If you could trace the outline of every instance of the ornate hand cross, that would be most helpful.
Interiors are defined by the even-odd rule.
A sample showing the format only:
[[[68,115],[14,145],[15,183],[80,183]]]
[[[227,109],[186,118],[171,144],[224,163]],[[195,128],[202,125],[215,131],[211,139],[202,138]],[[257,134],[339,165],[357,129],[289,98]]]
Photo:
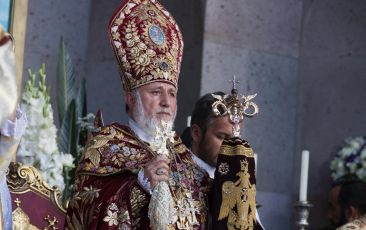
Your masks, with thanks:
[[[173,143],[174,141],[174,136],[175,132],[174,131],[170,131],[171,127],[170,128],[171,125],[163,121],[162,120],[160,128],[158,125],[156,128],[155,142],[153,146],[155,151],[159,154],[168,155],[169,155],[169,152],[166,146],[168,140]]]

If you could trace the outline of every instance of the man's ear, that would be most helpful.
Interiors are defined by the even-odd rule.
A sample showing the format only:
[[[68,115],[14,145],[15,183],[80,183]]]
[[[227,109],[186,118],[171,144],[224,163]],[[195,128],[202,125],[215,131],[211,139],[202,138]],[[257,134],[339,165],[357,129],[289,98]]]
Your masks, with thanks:
[[[345,213],[347,220],[348,221],[352,221],[358,218],[359,218],[359,213],[357,209],[358,208],[356,208],[353,206],[349,206],[348,208],[347,206]]]
[[[134,108],[135,103],[135,99],[132,93],[133,92],[128,91],[130,92],[125,92],[125,102],[129,108],[130,110]]]
[[[198,143],[202,140],[203,135],[202,130],[197,124],[193,124],[191,127],[191,135],[193,142]]]

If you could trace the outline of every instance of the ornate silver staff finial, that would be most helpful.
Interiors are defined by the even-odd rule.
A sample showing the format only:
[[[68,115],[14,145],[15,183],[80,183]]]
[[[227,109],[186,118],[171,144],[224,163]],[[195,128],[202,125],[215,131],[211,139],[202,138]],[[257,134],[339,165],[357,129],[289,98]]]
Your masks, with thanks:
[[[253,102],[251,100],[256,97],[257,94],[245,96],[243,95],[239,95],[238,91],[236,88],[236,84],[240,82],[233,75],[233,80],[229,81],[233,83],[230,95],[226,94],[223,96],[212,94],[213,97],[218,100],[212,104],[212,108],[213,112],[216,116],[224,116],[229,113],[229,118],[233,125],[233,129],[232,129],[234,137],[240,137],[240,128],[239,124],[244,118],[244,116],[251,117],[258,113],[259,109],[257,105]],[[252,109],[252,112],[247,112],[248,109]],[[221,107],[221,112],[220,110]]]
[[[232,85],[232,89],[236,89],[236,83],[240,83],[238,82],[240,81],[236,80],[236,76],[234,75],[233,74],[233,79],[228,81],[231,82],[232,82],[233,86]]]

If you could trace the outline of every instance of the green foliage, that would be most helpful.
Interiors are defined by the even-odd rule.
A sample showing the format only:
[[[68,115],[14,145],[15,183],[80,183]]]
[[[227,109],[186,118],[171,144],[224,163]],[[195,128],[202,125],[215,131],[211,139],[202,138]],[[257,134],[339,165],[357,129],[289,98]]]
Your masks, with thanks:
[[[58,113],[60,122],[60,126],[58,140],[60,151],[71,154],[75,158],[74,163],[76,166],[80,158],[81,153],[79,150],[81,145],[85,143],[86,134],[87,130],[80,128],[80,120],[85,117],[87,112],[86,97],[86,82],[84,78],[77,88],[76,85],[73,69],[73,65],[62,38],[61,38],[59,47],[57,71],[57,91],[58,89],[57,97]],[[72,171],[67,171],[67,175],[65,179],[66,188],[63,195],[64,201],[70,196],[68,186],[73,184],[75,169],[70,170]]]
[[[77,123],[76,112],[76,104],[74,99],[72,99],[66,111],[65,117],[64,115],[59,131],[58,142],[60,148],[62,152],[64,152],[71,153],[75,158],[75,155],[73,155],[77,152],[77,148],[79,133],[79,128]]]
[[[57,88],[58,86],[57,95],[57,103],[59,119],[60,125],[71,101],[74,97],[76,92],[75,79],[72,62],[70,56],[65,47],[65,45],[62,36],[60,40],[58,55],[57,72]]]

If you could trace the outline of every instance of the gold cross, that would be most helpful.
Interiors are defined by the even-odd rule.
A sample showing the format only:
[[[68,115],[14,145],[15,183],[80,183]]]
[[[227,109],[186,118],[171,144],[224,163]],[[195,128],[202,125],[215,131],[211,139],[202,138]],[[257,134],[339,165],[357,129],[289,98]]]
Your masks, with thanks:
[[[19,207],[21,203],[21,202],[17,197],[16,200],[13,202],[15,202],[17,207]]]

